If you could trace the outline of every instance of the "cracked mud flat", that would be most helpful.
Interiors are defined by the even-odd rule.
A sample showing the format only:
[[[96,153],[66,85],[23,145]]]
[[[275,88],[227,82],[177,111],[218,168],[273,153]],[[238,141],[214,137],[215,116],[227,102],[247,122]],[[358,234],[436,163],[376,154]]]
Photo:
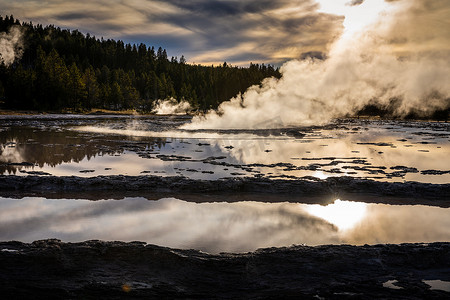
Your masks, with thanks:
[[[218,202],[227,203],[245,201],[329,204],[338,199],[372,203],[450,207],[450,124],[433,122],[339,120],[329,126],[259,130],[180,130],[179,126],[190,121],[190,117],[58,116],[42,116],[0,116],[0,197],[8,198],[39,197],[61,201],[65,198],[98,200],[137,197],[156,200],[166,197],[176,197],[191,202]],[[147,298],[152,295],[173,298],[295,298],[301,297],[320,299],[365,298],[447,298],[450,292],[432,288],[426,282],[450,282],[449,243],[355,246],[336,245],[332,246],[272,248],[249,253],[212,255],[194,250],[177,250],[138,243],[102,242],[64,243],[53,239],[29,244],[18,242],[0,242],[0,248],[1,286],[7,298],[99,298]],[[449,242],[447,238],[435,242]]]
[[[279,298],[288,299],[441,299],[450,297],[450,293],[440,289],[433,289],[428,283],[437,281],[445,283],[450,281],[450,243],[355,246],[293,246],[285,248],[270,248],[244,254],[225,254],[213,255],[193,250],[177,250],[136,242],[132,243],[91,241],[79,243],[63,243],[58,240],[42,240],[29,244],[14,242],[0,242],[0,256],[2,293],[7,299],[16,298],[77,298],[94,299],[99,297],[111,299],[161,297],[174,299],[181,298],[198,299],[233,298],[267,299]]]

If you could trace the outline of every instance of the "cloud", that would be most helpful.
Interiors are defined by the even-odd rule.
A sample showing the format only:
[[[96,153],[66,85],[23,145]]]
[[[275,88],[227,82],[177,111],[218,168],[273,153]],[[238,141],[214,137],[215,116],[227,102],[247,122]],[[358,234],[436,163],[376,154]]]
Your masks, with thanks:
[[[365,0],[353,0],[348,2],[347,1],[346,5],[351,6],[361,5],[364,1]]]
[[[331,43],[339,36],[342,30],[343,17],[319,12],[319,5],[313,0],[290,1],[286,0],[249,0],[245,1],[229,0],[196,0],[192,1],[170,0],[131,0],[127,1],[109,0],[88,0],[70,1],[48,0],[44,6],[40,2],[29,0],[20,1],[0,0],[3,13],[12,14],[23,21],[46,24],[54,24],[61,27],[75,29],[98,37],[113,38],[135,43],[143,42],[153,46],[167,48],[169,55],[178,56],[184,54],[190,62],[209,64],[226,61],[235,64],[247,64],[251,61],[280,64],[288,60],[301,57],[302,53],[311,52],[327,52]]]
[[[294,4],[288,1],[247,1],[243,3],[236,1],[213,1],[207,5],[198,5],[199,1],[191,3],[183,3],[181,7],[188,13],[174,18],[178,26],[187,28],[196,34],[198,46],[193,52],[192,60],[205,62],[205,53],[211,62],[215,63],[234,58],[236,63],[245,63],[256,58],[260,61],[279,63],[294,58],[299,58],[302,52],[317,51],[327,51],[329,45],[341,32],[343,18],[336,16],[317,12],[318,7],[314,1],[298,1]],[[178,4],[182,1],[169,1]],[[231,53],[223,56],[225,52]],[[228,3],[225,7],[224,3]]]

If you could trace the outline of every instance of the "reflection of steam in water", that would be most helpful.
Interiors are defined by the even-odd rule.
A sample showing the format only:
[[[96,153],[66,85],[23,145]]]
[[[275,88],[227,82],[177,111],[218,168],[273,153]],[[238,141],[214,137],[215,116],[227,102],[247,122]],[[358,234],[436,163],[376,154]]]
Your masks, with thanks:
[[[16,148],[17,142],[14,138],[13,140],[8,141],[4,144],[0,144],[0,162],[5,163],[12,163],[21,162],[23,161],[23,157],[21,151]]]
[[[16,139],[11,139],[4,143],[5,144],[0,144],[0,174],[7,172],[10,174],[15,174],[18,168],[12,164],[21,163],[25,161],[23,157],[24,157],[24,152],[21,147],[17,147],[17,143]],[[28,169],[31,166],[27,166]]]
[[[354,244],[362,244],[367,243],[371,244],[380,243],[428,242],[437,241],[449,241],[450,237],[450,216],[448,208],[429,207],[421,205],[411,206],[404,208],[403,206],[371,204],[367,206],[366,215],[363,220],[347,231],[342,236],[343,242]]]
[[[130,126],[125,129],[119,128],[120,129],[115,128],[100,126],[82,126],[74,128],[75,131],[83,132],[98,133],[124,136],[137,137],[153,137],[164,138],[168,137],[173,138],[179,138],[202,139],[216,139],[227,138],[227,136],[231,139],[234,135],[227,135],[211,132],[192,132],[175,130],[173,131],[153,131],[145,130],[138,126]],[[252,135],[248,135],[248,136],[256,138],[256,136]]]
[[[0,202],[0,240],[19,240],[28,242],[39,239],[55,237],[67,241],[79,241],[91,239],[132,241],[137,240],[160,245],[178,248],[194,248],[211,252],[230,251],[248,251],[263,247],[286,246],[293,244],[306,244],[310,245],[347,243],[356,244],[450,241],[450,209],[421,206],[396,206],[351,202],[338,200],[334,203],[327,206],[322,206],[293,203],[272,203],[250,202],[220,203],[192,203],[170,198],[152,201],[141,198],[127,198],[123,200],[106,200],[98,201],[33,198],[18,200],[2,198]]]
[[[424,283],[428,285],[429,285],[431,290],[439,290],[443,291],[450,292],[450,283],[449,281],[437,280],[423,280]]]

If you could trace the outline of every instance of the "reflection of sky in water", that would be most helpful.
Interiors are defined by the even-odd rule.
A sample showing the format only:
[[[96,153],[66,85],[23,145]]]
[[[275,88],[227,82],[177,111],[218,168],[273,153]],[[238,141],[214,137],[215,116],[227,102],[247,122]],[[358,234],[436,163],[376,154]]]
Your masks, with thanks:
[[[344,127],[331,129],[306,131],[304,138],[296,138],[285,132],[265,136],[257,132],[219,132],[155,131],[145,130],[145,125],[133,120],[130,126],[110,121],[106,125],[98,126],[64,127],[72,130],[60,132],[41,130],[0,132],[1,153],[0,158],[1,163],[30,162],[38,165],[33,167],[13,166],[4,167],[3,173],[14,172],[19,175],[26,175],[28,171],[41,171],[58,176],[70,175],[85,176],[111,175],[120,174],[131,175],[150,174],[163,176],[181,175],[196,179],[214,179],[233,176],[270,176],[275,177],[292,176],[296,177],[311,176],[322,178],[333,176],[353,176],[392,181],[414,181],[438,183],[450,183],[450,174],[436,175],[422,174],[421,171],[430,170],[450,171],[450,149],[449,136],[443,124],[441,130],[435,130],[424,125],[411,127],[409,123],[388,123],[366,122],[359,126],[343,123]],[[165,159],[157,156],[184,155],[185,159]],[[223,157],[212,161],[202,161],[211,156]],[[407,167],[410,171],[404,172],[392,167]],[[7,145],[8,141],[17,143]]]
[[[160,245],[178,248],[194,248],[211,252],[228,251],[250,251],[261,247],[286,246],[293,244],[305,244],[309,245],[346,243],[357,244],[450,241],[450,209],[422,206],[399,206],[342,201],[338,201],[326,207],[295,203],[272,203],[250,202],[224,203],[193,203],[170,198],[152,201],[141,198],[127,198],[123,200],[103,200],[99,201],[33,198],[25,198],[20,200],[0,198],[0,240],[18,240],[28,242],[39,239],[50,238],[58,238],[67,241],[80,241],[92,239],[133,241],[138,240]]]
[[[423,280],[424,283],[428,285],[429,285],[431,290],[440,290],[448,292],[450,292],[450,282],[446,281],[438,280]]]

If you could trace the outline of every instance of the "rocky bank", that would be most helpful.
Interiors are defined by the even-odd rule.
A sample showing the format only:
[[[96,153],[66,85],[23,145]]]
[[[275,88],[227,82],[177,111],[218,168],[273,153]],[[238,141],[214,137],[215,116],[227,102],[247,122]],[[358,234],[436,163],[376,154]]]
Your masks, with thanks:
[[[96,299],[100,298],[117,299],[147,299],[154,297],[176,299],[235,299],[239,298],[260,299],[442,299],[450,297],[450,292],[432,289],[422,280],[437,280],[450,281],[450,243],[383,245],[364,246],[332,245],[312,247],[306,246],[261,249],[254,252],[237,254],[224,253],[213,255],[194,250],[178,250],[136,242],[127,243],[118,242],[89,241],[78,243],[64,243],[58,240],[42,240],[28,244],[17,242],[0,242],[0,286],[4,299]]]

